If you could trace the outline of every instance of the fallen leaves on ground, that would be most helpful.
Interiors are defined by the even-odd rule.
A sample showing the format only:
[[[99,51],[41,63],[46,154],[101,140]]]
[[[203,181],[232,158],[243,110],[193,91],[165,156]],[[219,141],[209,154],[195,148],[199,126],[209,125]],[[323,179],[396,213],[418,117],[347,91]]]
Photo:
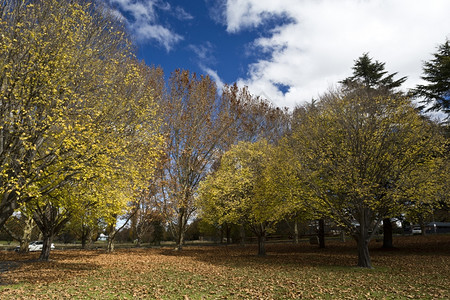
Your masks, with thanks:
[[[75,299],[103,298],[108,299],[269,299],[304,298],[374,299],[387,298],[444,299],[450,294],[448,283],[450,272],[450,235],[424,237],[398,237],[395,241],[396,248],[388,251],[379,249],[380,245],[374,242],[371,248],[371,257],[375,269],[371,270],[356,268],[356,251],[354,242],[329,241],[326,249],[319,249],[316,245],[302,244],[269,244],[267,257],[257,257],[255,246],[186,247],[180,252],[168,248],[156,249],[125,249],[109,254],[99,251],[53,251],[49,262],[37,262],[38,253],[23,255],[5,252],[0,254],[1,265],[5,265],[0,276],[0,298],[27,299],[31,298],[50,299],[70,298]]]

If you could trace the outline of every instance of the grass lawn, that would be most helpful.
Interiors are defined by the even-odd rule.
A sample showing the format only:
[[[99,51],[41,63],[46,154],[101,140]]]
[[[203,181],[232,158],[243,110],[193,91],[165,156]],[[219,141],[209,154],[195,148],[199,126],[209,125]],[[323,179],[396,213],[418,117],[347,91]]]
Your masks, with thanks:
[[[371,243],[372,270],[354,268],[357,261],[355,243],[350,240],[345,243],[337,241],[328,241],[326,250],[304,243],[298,245],[286,244],[269,244],[267,257],[257,257],[255,246],[242,247],[236,246],[207,247],[191,246],[177,252],[169,248],[153,249],[121,249],[112,254],[107,254],[102,251],[56,250],[52,252],[50,262],[37,262],[38,253],[23,255],[8,251],[0,251],[0,299],[192,299],[359,299],[450,299],[450,235],[399,237],[393,240],[397,248],[389,251],[379,249],[381,243]]]

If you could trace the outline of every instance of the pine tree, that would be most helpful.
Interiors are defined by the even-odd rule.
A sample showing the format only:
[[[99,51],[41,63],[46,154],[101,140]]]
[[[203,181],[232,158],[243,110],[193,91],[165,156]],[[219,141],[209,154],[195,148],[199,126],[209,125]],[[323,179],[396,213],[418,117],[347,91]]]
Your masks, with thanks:
[[[433,54],[433,59],[424,63],[423,70],[424,76],[421,78],[430,83],[423,85],[417,85],[417,88],[412,92],[419,97],[423,97],[423,103],[428,104],[432,104],[431,107],[426,108],[425,105],[421,108],[427,111],[443,111],[447,116],[447,120],[450,116],[450,46],[448,38],[445,43],[439,46],[437,52]]]
[[[397,72],[389,74],[385,69],[385,64],[378,61],[373,62],[367,53],[365,53],[355,61],[355,65],[353,67],[353,76],[347,78],[339,82],[349,89],[355,89],[362,86],[369,90],[377,89],[378,90],[383,89],[392,92],[406,81],[407,77],[403,77],[394,81],[394,76],[396,76]]]

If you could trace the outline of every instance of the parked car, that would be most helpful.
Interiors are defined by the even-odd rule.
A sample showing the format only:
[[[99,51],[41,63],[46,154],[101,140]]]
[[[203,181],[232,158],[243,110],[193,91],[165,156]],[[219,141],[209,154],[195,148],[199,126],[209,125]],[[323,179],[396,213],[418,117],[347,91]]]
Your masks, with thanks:
[[[30,252],[42,251],[43,245],[43,241],[32,241],[34,242],[30,242],[28,248]],[[52,242],[50,249],[53,250],[56,248]],[[15,250],[17,253],[20,249],[20,246],[17,246]]]
[[[420,226],[415,226],[410,230],[412,230],[412,234],[415,235],[423,234],[422,233],[422,231]]]

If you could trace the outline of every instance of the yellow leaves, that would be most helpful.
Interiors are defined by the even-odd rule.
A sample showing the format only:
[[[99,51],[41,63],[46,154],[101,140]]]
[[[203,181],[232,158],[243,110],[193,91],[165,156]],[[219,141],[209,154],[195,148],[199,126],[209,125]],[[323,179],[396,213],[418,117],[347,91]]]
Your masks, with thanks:
[[[68,189],[56,195],[63,199],[70,199],[75,204],[81,202],[69,195],[81,189],[94,198],[110,199],[117,202],[118,211],[122,211],[132,193],[119,191],[143,186],[145,179],[151,176],[155,166],[162,137],[158,134],[159,120],[153,112],[157,107],[153,97],[140,91],[146,79],[146,68],[134,61],[126,35],[116,29],[111,32],[103,30],[101,26],[110,21],[100,12],[83,5],[68,1],[44,0],[31,5],[14,7],[19,11],[10,12],[12,17],[1,20],[0,68],[6,77],[0,92],[0,99],[8,100],[8,105],[0,117],[0,123],[5,139],[1,155],[2,165],[0,170],[4,186],[0,187],[2,191],[12,186],[23,194],[38,196],[37,189],[50,185],[61,186]],[[90,181],[106,188],[94,190],[85,186]],[[133,134],[126,133],[131,128],[136,128]]]
[[[211,175],[200,185],[198,203],[202,211],[202,217],[213,222],[228,222],[235,223],[244,220],[250,221],[258,223],[262,222],[279,220],[287,211],[283,208],[290,207],[280,200],[280,195],[285,195],[279,188],[278,181],[271,177],[272,173],[269,168],[274,149],[267,141],[262,140],[255,143],[249,143],[241,142],[233,147],[223,155],[220,167],[215,173]]]

